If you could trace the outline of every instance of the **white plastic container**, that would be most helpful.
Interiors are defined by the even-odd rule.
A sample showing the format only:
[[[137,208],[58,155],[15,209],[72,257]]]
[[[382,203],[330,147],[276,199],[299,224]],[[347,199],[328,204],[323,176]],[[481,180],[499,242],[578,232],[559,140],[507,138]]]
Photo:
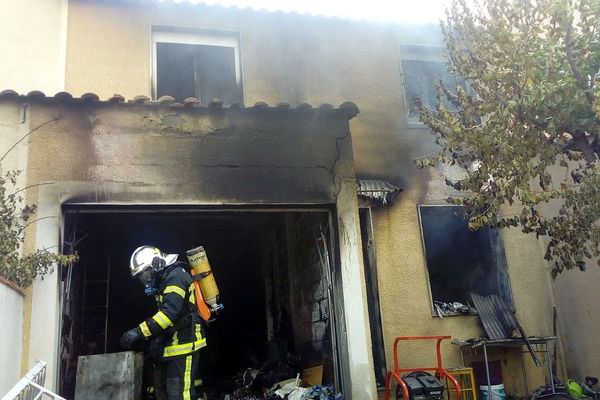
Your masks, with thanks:
[[[506,400],[506,396],[505,389],[503,384],[499,384],[497,385],[491,385],[490,387],[492,395],[490,398],[488,395],[488,385],[480,385],[481,396],[482,400]]]

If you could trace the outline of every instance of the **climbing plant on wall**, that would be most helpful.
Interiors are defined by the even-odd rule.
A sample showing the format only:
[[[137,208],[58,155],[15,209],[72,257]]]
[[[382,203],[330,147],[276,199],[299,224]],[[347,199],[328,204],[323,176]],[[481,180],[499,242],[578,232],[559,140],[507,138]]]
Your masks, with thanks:
[[[34,184],[29,187],[18,188],[17,179],[21,172],[20,170],[4,170],[2,163],[9,154],[24,140],[41,128],[58,120],[62,117],[58,115],[32,129],[11,146],[0,158],[0,275],[24,288],[30,286],[36,277],[42,277],[49,272],[51,272],[54,265],[65,265],[78,260],[77,255],[64,255],[45,249],[38,249],[32,252],[24,252],[24,247],[26,229],[42,218],[35,219],[36,205],[24,203],[23,193],[28,189],[39,185]],[[57,216],[48,216],[52,219]]]
[[[465,78],[466,83],[451,87],[440,82],[437,86],[439,102],[435,109],[427,108],[416,99],[421,121],[430,127],[440,148],[439,153],[415,160],[418,167],[428,167],[443,164],[463,172],[445,182],[462,193],[447,200],[451,203],[465,206],[471,228],[477,229],[484,226],[517,227],[524,232],[547,238],[546,259],[550,262],[554,276],[566,269],[577,268],[584,270],[591,260],[600,256],[600,164],[598,160],[600,149],[600,81],[600,21],[600,0],[497,0],[475,1],[455,0],[442,24],[450,72]]]
[[[76,261],[77,255],[63,255],[44,249],[40,249],[27,253],[21,252],[24,241],[26,228],[37,221],[31,219],[36,210],[35,205],[21,205],[23,201],[22,195],[23,191],[15,188],[20,171],[8,171],[0,174],[0,275],[23,287],[29,286],[37,276],[42,276],[51,271],[54,264],[65,264]]]

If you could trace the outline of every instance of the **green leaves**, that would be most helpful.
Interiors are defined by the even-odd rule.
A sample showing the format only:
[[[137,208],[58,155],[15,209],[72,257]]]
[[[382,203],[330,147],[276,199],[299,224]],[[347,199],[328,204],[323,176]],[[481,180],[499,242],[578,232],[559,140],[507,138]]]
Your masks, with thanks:
[[[20,171],[9,171],[0,176],[0,275],[14,282],[21,287],[28,287],[37,276],[42,276],[52,270],[54,264],[68,264],[77,260],[77,255],[64,255],[53,253],[43,249],[22,256],[20,251],[24,242],[24,230],[30,217],[36,212],[36,205],[27,205],[21,206],[22,198],[15,192],[10,192],[9,187],[15,187]]]
[[[600,67],[600,0],[487,0],[470,8],[464,0],[456,0],[447,12],[447,20],[442,26],[449,57],[449,70],[467,79],[469,85],[450,88],[437,84],[438,91],[456,106],[457,111],[448,110],[441,101],[436,110],[427,109],[416,101],[422,122],[430,127],[441,149],[439,154],[417,160],[417,166],[424,168],[442,163],[462,166],[466,173],[462,180],[445,182],[454,188],[465,192],[465,196],[449,199],[450,203],[464,205],[469,214],[471,229],[477,229],[483,226],[518,227],[525,233],[549,237],[546,258],[551,263],[553,275],[572,268],[585,269],[587,261],[600,255],[600,171],[597,160],[600,149],[600,75],[596,75]],[[523,207],[519,213],[506,215],[502,211],[517,206]]]

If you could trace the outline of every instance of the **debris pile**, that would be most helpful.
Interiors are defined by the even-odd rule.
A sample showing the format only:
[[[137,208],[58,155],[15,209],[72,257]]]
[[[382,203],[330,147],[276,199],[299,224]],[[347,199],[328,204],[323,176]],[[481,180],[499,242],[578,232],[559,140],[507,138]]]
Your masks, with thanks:
[[[476,309],[469,304],[466,305],[459,302],[455,302],[445,303],[447,302],[434,301],[434,306],[437,317],[443,318],[445,316],[460,314],[477,314]]]
[[[305,350],[303,356],[298,356],[287,349],[287,345],[283,341],[273,340],[268,343],[264,353],[252,352],[243,352],[253,355],[245,358],[225,371],[218,373],[208,370],[206,374],[200,373],[203,378],[203,386],[199,389],[200,399],[211,400],[343,400],[342,395],[337,393],[334,387],[328,384],[332,381],[332,376],[330,360],[321,353],[311,353],[314,349]]]
[[[318,385],[307,386],[298,373],[295,378],[278,381],[272,381],[280,373],[276,371],[264,371],[257,369],[248,368],[247,370],[234,376],[231,383],[235,389],[230,393],[224,395],[223,400],[330,400],[343,400],[343,396],[339,393],[336,393],[332,385]],[[219,398],[221,397],[210,396],[209,399]]]

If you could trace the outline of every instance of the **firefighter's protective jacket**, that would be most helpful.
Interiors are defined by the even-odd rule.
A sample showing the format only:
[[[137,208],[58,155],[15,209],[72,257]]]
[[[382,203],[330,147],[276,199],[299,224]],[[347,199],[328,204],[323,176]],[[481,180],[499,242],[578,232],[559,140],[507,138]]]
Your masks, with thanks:
[[[158,295],[155,296],[158,308],[157,313],[140,324],[139,328],[145,338],[156,342],[154,351],[159,351],[157,355],[164,359],[190,354],[206,346],[206,340],[203,334],[203,329],[195,309],[195,300],[194,289],[191,276],[184,268],[186,264],[179,262],[175,262],[162,273],[162,278],[158,286]]]

